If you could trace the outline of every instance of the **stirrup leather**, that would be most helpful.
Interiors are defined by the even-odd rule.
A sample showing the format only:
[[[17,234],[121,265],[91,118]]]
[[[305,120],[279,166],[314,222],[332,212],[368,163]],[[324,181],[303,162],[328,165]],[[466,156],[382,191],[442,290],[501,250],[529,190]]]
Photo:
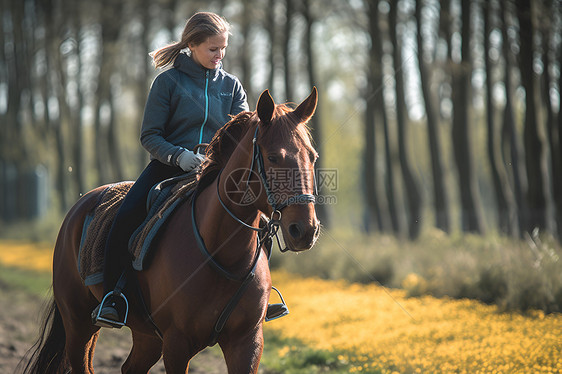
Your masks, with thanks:
[[[281,303],[269,304],[268,305],[265,321],[268,322],[285,316],[289,314],[289,310],[279,290],[272,286],[272,290],[276,291],[279,296],[281,300]]]
[[[126,325],[129,311],[129,306],[128,301],[124,294],[120,292],[118,293],[113,291],[107,293],[102,300],[99,306],[95,315],[92,315],[93,322],[96,326],[114,328],[120,328]],[[125,315],[123,321],[116,321],[101,317],[101,313],[104,304],[106,300],[109,296],[115,296],[120,297],[124,300],[125,306]]]

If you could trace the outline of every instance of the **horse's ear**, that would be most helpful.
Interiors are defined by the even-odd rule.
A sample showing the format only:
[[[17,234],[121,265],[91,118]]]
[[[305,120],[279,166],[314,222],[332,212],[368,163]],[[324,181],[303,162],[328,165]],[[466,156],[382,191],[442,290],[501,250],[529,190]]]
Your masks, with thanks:
[[[258,116],[261,122],[266,125],[270,123],[272,118],[275,107],[275,104],[268,90],[263,91],[258,100],[257,106],[257,110]]]
[[[307,122],[313,115],[316,109],[317,103],[317,91],[316,87],[313,87],[311,94],[295,109],[293,113],[303,122]]]

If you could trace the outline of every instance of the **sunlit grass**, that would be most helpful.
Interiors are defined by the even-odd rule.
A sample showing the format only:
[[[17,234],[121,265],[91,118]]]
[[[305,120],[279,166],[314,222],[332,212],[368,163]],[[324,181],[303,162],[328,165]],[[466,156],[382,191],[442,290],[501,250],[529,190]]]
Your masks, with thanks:
[[[390,373],[434,373],[519,372],[559,373],[562,369],[562,316],[558,314],[545,315],[541,312],[534,312],[524,315],[516,313],[499,313],[496,307],[469,300],[438,299],[433,297],[407,298],[405,291],[384,289],[375,285],[368,286],[309,278],[301,278],[284,272],[275,272],[273,276],[274,284],[281,289],[292,313],[285,318],[266,324],[266,329],[275,331],[280,338],[296,339],[308,346],[334,354],[340,364],[348,362],[349,372]],[[290,344],[278,351],[278,356],[283,359],[294,352]]]
[[[5,283],[42,297],[47,295],[51,282],[52,252],[52,246],[44,244],[37,244],[14,241],[0,241],[0,283]]]
[[[7,267],[12,266],[28,270],[41,271],[52,271],[53,246],[50,244],[40,244],[15,241],[0,241],[0,263]]]
[[[407,297],[407,291],[388,289],[374,285],[362,285],[339,281],[328,281],[315,278],[303,278],[279,270],[272,273],[274,285],[282,291],[291,313],[286,317],[265,324],[266,334],[265,373],[362,372],[367,373],[562,373],[562,315],[555,313],[546,315],[539,311],[525,313],[500,313],[496,307],[469,300],[455,300],[430,297]],[[52,246],[0,241],[0,271],[4,272],[12,266],[46,274],[51,270]],[[30,277],[35,273],[27,272]]]

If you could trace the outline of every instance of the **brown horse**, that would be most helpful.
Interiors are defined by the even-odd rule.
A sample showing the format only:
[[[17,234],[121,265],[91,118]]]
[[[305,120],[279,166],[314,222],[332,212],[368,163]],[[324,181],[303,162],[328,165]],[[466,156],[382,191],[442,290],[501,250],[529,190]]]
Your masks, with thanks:
[[[130,311],[127,325],[132,331],[133,347],[122,368],[122,373],[147,373],[162,355],[167,373],[187,373],[190,359],[197,353],[217,341],[223,352],[229,373],[256,373],[263,350],[262,328],[271,289],[270,270],[259,237],[268,236],[280,227],[289,250],[298,251],[310,249],[318,238],[319,224],[315,211],[313,166],[317,155],[312,145],[306,124],[316,109],[317,93],[316,88],[294,111],[284,105],[276,105],[267,90],[259,98],[256,112],[244,112],[236,116],[216,134],[207,150],[207,157],[194,196],[178,207],[161,232],[149,268],[135,273],[144,301],[151,312],[152,324],[141,309],[139,297],[130,296]],[[103,186],[83,196],[70,211],[63,222],[55,245],[53,265],[53,300],[40,338],[25,370],[34,373],[93,373],[93,355],[100,328],[91,323],[91,312],[103,296],[103,285],[85,286],[77,270],[77,258],[85,216],[95,207]],[[264,229],[258,228],[263,215],[271,218]],[[294,176],[280,183],[276,176],[288,174]]]

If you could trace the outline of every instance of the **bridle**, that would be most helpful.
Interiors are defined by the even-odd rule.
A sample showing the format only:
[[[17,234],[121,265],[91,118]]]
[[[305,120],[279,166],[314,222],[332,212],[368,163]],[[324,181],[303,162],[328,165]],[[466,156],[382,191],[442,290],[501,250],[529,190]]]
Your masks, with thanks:
[[[261,179],[263,186],[266,191],[268,203],[273,207],[273,212],[279,212],[286,207],[293,204],[300,204],[315,203],[317,194],[316,187],[316,183],[314,183],[314,194],[300,194],[290,197],[282,203],[277,202],[269,185],[265,169],[263,157],[260,147],[257,141],[259,126],[257,126],[254,135],[252,142],[253,144],[253,152],[252,163],[249,170],[253,172],[254,164],[257,164],[258,173]],[[249,181],[248,179],[247,186]]]
[[[264,237],[271,237],[277,234],[282,215],[281,211],[289,205],[300,204],[316,203],[317,190],[315,180],[315,175],[313,175],[314,194],[297,194],[288,198],[280,204],[276,199],[267,178],[262,152],[257,140],[258,136],[259,126],[256,127],[252,141],[252,159],[249,171],[248,179],[246,182],[246,189],[250,188],[249,183],[255,167],[257,167],[257,173],[260,177],[261,183],[266,193],[268,203],[272,209],[272,213],[266,226],[262,228],[257,228],[250,225],[240,219],[229,209],[221,198],[219,189],[220,183],[220,172],[217,178],[217,195],[220,203],[227,213],[234,219],[245,227],[255,231],[265,233]],[[285,252],[289,249],[280,247],[281,252]]]

